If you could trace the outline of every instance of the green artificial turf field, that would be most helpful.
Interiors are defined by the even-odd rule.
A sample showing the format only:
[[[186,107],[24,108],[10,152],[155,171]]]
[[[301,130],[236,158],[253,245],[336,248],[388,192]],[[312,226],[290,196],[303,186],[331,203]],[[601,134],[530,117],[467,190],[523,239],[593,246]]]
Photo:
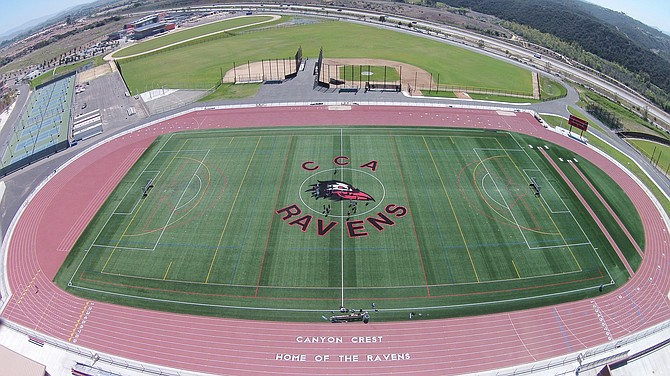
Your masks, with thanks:
[[[55,280],[68,291],[93,299],[179,312],[260,319],[313,321],[342,305],[352,308],[369,308],[374,301],[380,310],[374,320],[397,320],[416,310],[432,317],[478,314],[550,304],[599,294],[598,287],[624,283],[628,277],[624,267],[593,220],[547,160],[536,149],[548,144],[540,139],[506,132],[461,129],[361,127],[187,131],[159,137],[126,175],[77,242]],[[577,165],[607,199],[643,248],[642,225],[631,203],[606,174],[581,159]],[[592,205],[635,269],[640,265],[639,257],[611,217],[567,163],[560,163],[561,168]],[[550,143],[546,150],[554,160],[573,158],[572,153]],[[539,197],[529,185],[533,182],[541,188]]]

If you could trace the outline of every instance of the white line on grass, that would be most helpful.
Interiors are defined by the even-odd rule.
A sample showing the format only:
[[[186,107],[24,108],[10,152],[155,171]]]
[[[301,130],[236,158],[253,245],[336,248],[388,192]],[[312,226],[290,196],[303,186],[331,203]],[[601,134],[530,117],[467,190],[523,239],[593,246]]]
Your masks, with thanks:
[[[504,203],[505,208],[508,210],[522,237],[528,248],[531,248],[521,226],[515,216],[512,210],[504,196],[495,179],[494,179],[484,161],[477,151],[477,148],[472,148],[477,157],[480,161],[480,163],[483,167],[489,176],[491,176],[491,180],[499,194]],[[497,155],[493,158],[498,157]]]
[[[168,279],[127,274],[122,273],[100,272],[100,274],[139,280],[169,282],[178,285],[182,284],[187,285],[201,285],[225,287],[245,288],[254,289],[256,285],[204,282]],[[541,275],[498,279],[494,280],[486,280],[479,282],[441,283],[427,285],[432,287],[470,286],[484,284],[493,284],[512,281],[517,282],[520,280],[533,280],[550,277],[562,276],[581,273],[580,271],[570,271]],[[379,286],[367,286],[345,287],[345,290],[350,291],[380,290],[401,289],[426,289],[426,284],[418,285]],[[340,290],[340,287],[300,286],[281,286],[275,285],[273,286],[264,286],[263,289],[286,290],[304,290],[327,291],[335,291]]]
[[[198,184],[198,189],[189,200],[180,205],[176,208],[176,210],[180,210],[188,205],[194,200],[195,200],[203,189],[203,185],[202,180],[199,175],[194,177],[197,178]],[[189,187],[191,183],[192,182],[189,182]]]
[[[588,236],[583,228],[570,209],[561,197],[557,194],[559,199],[567,209],[569,214],[572,218],[574,223],[578,226],[581,232],[584,236],[601,263],[601,264],[606,271],[612,282],[614,280],[610,272],[605,263],[602,259],[595,246]],[[526,155],[530,161],[542,175],[555,192],[557,192],[544,173],[535,162],[528,153],[527,150],[523,149],[517,139],[512,134],[508,133],[509,137],[516,142]]]
[[[530,250],[540,250],[558,248],[568,248],[582,246],[589,246],[593,245],[589,242],[585,242],[581,243],[572,243],[560,244],[551,246],[547,246],[529,247]]]
[[[483,190],[490,199],[498,205],[509,210],[509,208],[505,203],[501,203],[497,201],[494,197],[492,197],[488,190],[485,187],[485,182],[486,178],[490,179],[495,186],[496,184],[494,178],[488,172],[482,177],[481,181],[481,185]]]
[[[569,213],[569,209],[556,191],[553,184],[549,181],[545,181],[547,182],[542,184],[547,184],[554,192],[556,197],[558,197],[560,202],[564,205],[565,210],[557,210],[551,207],[551,206],[546,200],[546,193],[540,194],[540,199],[544,202],[550,213],[555,214],[565,214]],[[524,173],[530,182],[531,176],[527,171],[533,171],[542,175],[546,180],[546,178],[542,172],[534,169],[523,169]],[[544,191],[545,193],[547,189],[545,187]]]
[[[120,212],[115,210],[111,215],[119,215],[126,216],[134,214],[135,211],[141,202],[143,198],[138,197],[135,202],[132,208],[129,212]],[[136,184],[139,183],[139,180],[135,180],[128,189],[117,205],[117,210],[120,206],[122,202],[123,203],[128,195],[133,189],[137,187]],[[155,180],[161,172],[159,171],[151,171],[154,175],[153,179]],[[145,173],[149,173],[149,171],[146,171],[139,174],[142,175]]]
[[[109,222],[116,212],[128,193],[128,190],[124,195],[124,197],[119,202],[114,210],[108,217],[105,221],[105,223],[100,229],[94,239],[92,244],[86,251],[70,278],[68,282],[68,286],[73,286],[73,281],[80,268],[84,261],[88,256],[93,244],[97,243],[97,242],[105,228],[106,228]],[[151,160],[145,167],[141,173],[142,174],[147,171],[148,165],[149,167],[159,153],[156,153]],[[163,147],[171,140],[174,133],[171,133],[169,137],[167,142],[161,147]],[[133,212],[135,209],[133,207]],[[97,213],[93,216],[97,215]]]
[[[119,296],[147,301],[164,302],[175,304],[180,304],[190,306],[208,307],[234,309],[254,311],[267,311],[288,312],[295,311],[295,307],[283,308],[257,307],[199,303],[148,297],[107,291],[75,285],[71,285],[70,287],[93,292],[114,296]],[[384,308],[385,312],[416,310],[441,309],[487,306],[496,304],[526,301],[531,301],[535,299],[542,299],[563,296],[570,294],[594,290],[592,287],[578,289],[525,297],[472,303],[432,306],[411,307],[389,308]],[[323,312],[323,309],[300,309],[301,312]],[[612,283],[602,285],[605,286],[613,285]]]
[[[74,285],[71,277],[69,284],[70,287],[90,291],[95,291],[103,294],[115,296],[123,296],[136,299],[155,301],[168,302],[180,304],[199,306],[220,307],[248,310],[283,311],[291,311],[295,308],[281,308],[247,307],[227,305],[207,304],[202,304],[171,300],[153,298],[127,294],[121,294]],[[390,308],[384,310],[389,311],[403,311],[413,309],[440,309],[470,306],[483,306],[505,302],[523,301],[552,296],[559,296],[582,291],[587,291],[591,288],[583,288],[557,293],[546,294],[521,298],[469,304],[451,305],[416,307]],[[344,287],[344,229],[342,225],[341,233],[342,281],[341,292],[342,290],[342,304],[344,304],[344,290],[360,290],[372,288],[379,289],[425,288],[425,285],[407,286],[365,287]],[[310,288],[318,290],[336,290],[337,287],[290,286],[268,286],[265,288],[276,289],[299,289]],[[547,275],[530,277],[522,277],[522,279],[537,279],[549,276],[553,276],[579,273],[577,272],[565,272]],[[257,287],[254,285],[245,285],[223,284],[213,283],[212,285],[243,287]],[[519,280],[516,278],[499,280],[483,281],[480,283],[498,283],[502,281],[514,281]],[[200,282],[167,280],[170,282],[175,282],[185,284],[196,284],[201,285],[206,283]],[[430,286],[473,285],[476,283],[459,283],[455,284],[436,284]],[[152,278],[133,276],[126,277],[153,280],[163,280],[159,278]],[[343,154],[343,131],[341,128],[341,151]],[[526,151],[522,149],[521,151],[525,153],[528,159],[534,163]],[[323,312],[322,308],[315,310],[305,310],[303,311]],[[601,263],[610,274],[604,263],[601,259]],[[579,222],[576,222],[573,215],[573,219],[581,229]],[[586,245],[591,244],[590,242],[580,244]],[[565,244],[572,247],[575,244]],[[596,248],[595,253],[600,258]],[[113,274],[107,272],[101,272],[104,274]],[[81,265],[84,259],[83,257],[79,265]],[[494,150],[506,150],[504,149],[491,149]],[[344,168],[340,167],[341,173]],[[581,232],[585,234],[583,228]],[[518,142],[513,136],[514,141]],[[114,274],[121,276],[121,274]],[[560,197],[559,200],[563,201]]]
[[[207,275],[205,279],[205,283],[208,283],[218,252],[221,247],[223,240],[225,234],[228,227],[229,222],[234,211],[234,208],[242,188],[246,180],[247,175],[251,165],[254,159],[259,146],[263,136],[259,136],[255,147],[250,158],[237,190],[234,197],[233,201],[228,212],[228,215],[221,231],[217,245],[209,267]]]
[[[341,303],[340,307],[344,307],[344,224],[341,228]],[[343,130],[341,127],[340,132],[340,155],[343,155]],[[344,203],[345,202],[341,201],[341,211],[340,213],[343,219]],[[344,169],[340,168],[340,176],[342,177],[343,170]]]
[[[112,245],[92,244],[90,248],[98,247],[101,248],[107,248],[120,250],[133,251],[143,251],[150,252],[154,251],[154,248],[150,248],[130,247],[121,247]]]
[[[204,161],[207,157],[209,153],[209,149],[203,158],[198,165],[198,167],[194,170],[192,175],[188,182],[185,186],[176,204],[161,231],[158,238],[154,244],[153,251],[155,251],[165,231],[170,224],[172,218],[174,214],[178,209],[181,206],[179,205],[188,189],[191,183],[196,176],[200,168],[204,163]]]

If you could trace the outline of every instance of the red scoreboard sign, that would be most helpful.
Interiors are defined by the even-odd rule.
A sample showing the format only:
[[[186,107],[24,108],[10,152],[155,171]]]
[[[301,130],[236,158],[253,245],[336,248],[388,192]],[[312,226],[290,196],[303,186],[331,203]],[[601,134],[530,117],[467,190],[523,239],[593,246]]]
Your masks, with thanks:
[[[569,125],[577,128],[583,131],[586,131],[588,127],[588,121],[582,119],[573,115],[570,115],[568,122]]]

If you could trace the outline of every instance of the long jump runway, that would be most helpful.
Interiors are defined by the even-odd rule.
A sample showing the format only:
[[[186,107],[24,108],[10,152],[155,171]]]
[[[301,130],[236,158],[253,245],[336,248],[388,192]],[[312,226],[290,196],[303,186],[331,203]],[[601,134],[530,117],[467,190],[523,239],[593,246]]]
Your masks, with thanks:
[[[606,158],[578,142],[545,129],[530,115],[522,112],[501,114],[495,111],[445,108],[353,106],[349,111],[330,111],[326,106],[306,106],[198,111],[132,132],[97,147],[58,172],[36,194],[20,215],[9,242],[7,270],[12,296],[1,317],[54,338],[99,352],[166,367],[213,374],[301,374],[340,375],[344,373],[389,374],[430,374],[453,375],[508,367],[577,352],[612,341],[670,319],[670,264],[668,260],[668,230],[660,212],[643,190],[623,171]],[[567,148],[598,165],[619,183],[638,209],[644,226],[646,244],[642,266],[628,283],[612,292],[593,299],[542,308],[465,318],[385,323],[353,324],[262,322],[183,315],[132,308],[81,299],[61,291],[51,281],[75,241],[118,182],[158,134],[191,129],[252,127],[257,126],[370,125],[374,124],[487,128],[531,134]]]

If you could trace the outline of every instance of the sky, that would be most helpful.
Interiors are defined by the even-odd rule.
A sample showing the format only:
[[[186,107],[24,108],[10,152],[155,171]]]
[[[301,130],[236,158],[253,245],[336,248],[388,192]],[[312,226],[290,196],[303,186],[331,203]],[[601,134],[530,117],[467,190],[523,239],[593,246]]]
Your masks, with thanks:
[[[627,15],[644,23],[649,26],[654,27],[663,31],[667,34],[670,34],[670,2],[667,0],[588,0],[588,2],[610,9],[623,12]]]
[[[55,14],[72,6],[92,2],[92,0],[4,0],[0,14],[0,35],[29,21],[46,16]],[[662,30],[670,35],[670,2],[666,0],[588,0],[589,2],[617,11],[622,11],[628,15],[648,25]]]
[[[54,15],[73,6],[92,2],[94,0],[3,0],[0,9],[0,36],[11,30],[22,25],[27,22],[46,16]]]

